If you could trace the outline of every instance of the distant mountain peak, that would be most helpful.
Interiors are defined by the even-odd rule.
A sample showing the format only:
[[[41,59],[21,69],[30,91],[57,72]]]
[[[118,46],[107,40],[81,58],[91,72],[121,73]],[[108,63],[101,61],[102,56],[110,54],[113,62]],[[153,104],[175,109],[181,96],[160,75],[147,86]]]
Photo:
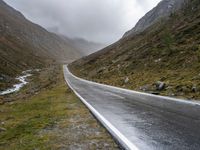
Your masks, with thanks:
[[[106,47],[106,44],[99,43],[91,41],[89,41],[83,38],[78,37],[74,38],[70,38],[65,36],[66,35],[62,35],[63,38],[69,41],[71,45],[83,53],[84,56],[85,54],[85,56],[98,51],[99,50],[103,49],[102,48]]]
[[[149,27],[155,23],[160,19],[162,18],[166,18],[172,14],[174,12],[180,9],[187,0],[162,0],[157,6],[150,11],[138,21],[134,28],[129,31],[125,33],[123,37],[125,37],[136,34],[142,32]]]

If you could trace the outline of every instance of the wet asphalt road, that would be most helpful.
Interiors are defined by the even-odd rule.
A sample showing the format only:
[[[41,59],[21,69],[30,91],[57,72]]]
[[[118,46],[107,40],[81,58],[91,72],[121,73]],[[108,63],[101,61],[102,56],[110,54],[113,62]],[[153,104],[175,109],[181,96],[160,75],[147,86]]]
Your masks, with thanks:
[[[65,77],[77,93],[82,97],[91,105],[105,118],[139,149],[144,150],[200,150],[200,120],[178,114],[147,105],[140,103],[134,99],[135,97],[111,88],[98,85],[78,79],[71,75],[65,67],[64,69]]]

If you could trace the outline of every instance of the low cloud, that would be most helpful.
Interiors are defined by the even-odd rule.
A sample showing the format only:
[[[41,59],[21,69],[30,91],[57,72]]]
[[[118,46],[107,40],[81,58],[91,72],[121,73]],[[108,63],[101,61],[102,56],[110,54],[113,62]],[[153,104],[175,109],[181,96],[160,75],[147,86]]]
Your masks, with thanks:
[[[30,20],[50,30],[73,38],[78,37],[84,38],[90,41],[105,43],[109,44],[119,39],[125,32],[133,27],[140,17],[142,17],[145,13],[156,5],[160,0],[122,0],[66,0],[14,0],[4,0],[8,3],[15,8],[20,11]]]

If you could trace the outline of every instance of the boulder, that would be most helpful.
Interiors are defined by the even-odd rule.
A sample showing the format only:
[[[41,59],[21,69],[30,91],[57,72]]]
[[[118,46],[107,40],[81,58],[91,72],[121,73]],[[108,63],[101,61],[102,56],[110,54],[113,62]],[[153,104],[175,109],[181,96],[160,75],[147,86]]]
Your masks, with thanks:
[[[164,82],[158,81],[156,83],[155,82],[156,90],[159,90],[160,91],[165,89],[166,85]]]
[[[193,85],[192,89],[192,93],[193,92],[195,93],[199,91],[199,88],[195,85]]]

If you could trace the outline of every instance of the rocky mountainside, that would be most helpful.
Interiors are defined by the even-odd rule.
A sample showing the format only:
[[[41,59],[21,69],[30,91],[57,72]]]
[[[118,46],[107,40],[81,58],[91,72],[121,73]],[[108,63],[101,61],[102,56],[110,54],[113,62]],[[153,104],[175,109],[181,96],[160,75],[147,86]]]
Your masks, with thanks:
[[[19,12],[7,5],[4,1],[0,0],[0,64],[1,62],[0,69],[0,74],[12,75],[26,68],[30,68],[34,66],[40,66],[46,63],[54,60],[58,62],[67,61],[71,61],[81,57],[82,53],[78,50],[70,45],[70,41],[64,40],[61,37],[49,32],[43,28],[29,21]]]
[[[148,12],[145,16],[141,18],[133,29],[125,33],[124,37],[130,36],[141,32],[143,31],[161,19],[161,18],[166,19],[171,15],[178,10],[185,4],[187,0],[162,0],[155,8]]]
[[[75,74],[81,77],[99,82],[146,92],[171,96],[176,96],[191,99],[200,99],[200,20],[200,0],[191,0],[186,3],[178,10],[171,15],[161,21],[156,22],[142,32],[123,38],[116,43],[94,54],[74,62],[70,66],[71,71]],[[159,10],[160,5],[159,3],[158,7],[152,10]],[[165,10],[170,6],[166,3]],[[174,2],[174,0],[166,1],[167,2]]]
[[[0,61],[4,64],[12,66],[12,64],[23,63],[23,65],[28,64],[32,60],[40,58],[54,59],[57,61],[67,61],[76,59],[83,55],[76,49],[70,45],[64,40],[55,34],[51,33],[47,31],[43,28],[29,21],[19,12],[15,10],[9,6],[1,0],[0,1],[0,55]],[[28,59],[28,56],[33,57]]]

